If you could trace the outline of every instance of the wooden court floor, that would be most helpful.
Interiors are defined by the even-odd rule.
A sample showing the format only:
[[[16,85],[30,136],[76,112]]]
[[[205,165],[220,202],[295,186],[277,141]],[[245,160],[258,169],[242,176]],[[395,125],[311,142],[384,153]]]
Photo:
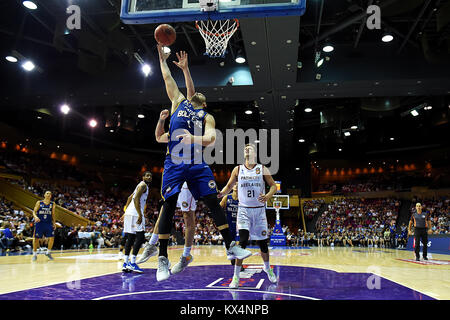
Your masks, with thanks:
[[[242,288],[242,299],[254,300],[271,297],[276,295],[284,299],[372,299],[419,299],[430,298],[442,300],[450,300],[450,256],[441,254],[429,254],[429,261],[415,262],[413,251],[378,248],[344,248],[340,247],[284,248],[271,248],[271,263],[279,279],[277,284],[271,284],[261,271],[262,261],[257,248],[250,248],[254,255],[246,259],[244,263],[250,271],[243,276]],[[124,275],[121,271],[122,262],[117,260],[117,249],[53,251],[54,260],[50,262],[44,254],[39,254],[36,262],[31,262],[31,255],[12,255],[0,256],[0,299],[54,299],[53,292],[59,292],[58,299],[95,299],[100,297],[132,299],[164,299],[163,290],[180,291],[179,300],[185,299],[182,293],[189,290],[198,292],[215,290],[213,295],[207,295],[204,299],[236,299],[235,291],[230,294],[227,285],[233,274],[233,268],[226,259],[224,247],[218,246],[198,246],[191,249],[194,260],[185,271],[177,275],[172,275],[168,280],[158,283],[155,276],[157,265],[157,257],[153,257],[147,262],[140,265],[144,270],[144,275],[132,274]],[[182,251],[182,246],[169,247],[169,259],[173,265],[178,261]],[[158,292],[146,297],[144,292]],[[258,289],[266,294],[257,295]],[[222,294],[225,289],[228,295]]]

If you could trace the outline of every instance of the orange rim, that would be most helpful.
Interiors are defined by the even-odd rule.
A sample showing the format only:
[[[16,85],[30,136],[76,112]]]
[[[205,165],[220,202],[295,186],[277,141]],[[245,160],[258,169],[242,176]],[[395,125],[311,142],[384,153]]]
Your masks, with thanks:
[[[204,33],[210,36],[223,37],[224,37],[231,34],[235,32],[239,26],[239,20],[237,19],[233,19],[236,23],[236,24],[235,28],[231,31],[224,33],[212,33],[208,31],[201,29],[198,23],[198,21],[195,21],[196,27],[198,29]]]

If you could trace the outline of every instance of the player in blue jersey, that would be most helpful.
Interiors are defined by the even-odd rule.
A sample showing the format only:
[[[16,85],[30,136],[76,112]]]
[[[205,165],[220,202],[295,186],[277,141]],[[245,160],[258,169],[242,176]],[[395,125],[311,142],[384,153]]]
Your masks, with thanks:
[[[195,200],[202,200],[209,209],[211,216],[225,243],[228,259],[247,257],[251,255],[251,251],[243,249],[233,241],[225,215],[218,201],[216,183],[212,171],[203,159],[203,147],[214,144],[216,136],[214,117],[205,111],[206,103],[206,97],[200,93],[196,93],[188,66],[187,54],[183,52],[177,54],[179,62],[173,61],[183,72],[187,89],[187,98],[182,94],[172,76],[166,61],[170,54],[163,51],[163,47],[158,45],[161,72],[165,83],[166,91],[171,102],[170,118],[168,136],[168,147],[163,171],[161,193],[164,203],[156,224],[160,242],[158,262],[157,281],[167,280],[170,276],[167,249],[178,197],[185,180]],[[166,117],[160,117],[155,132],[156,141],[163,143],[160,138],[165,134],[164,129],[165,119],[169,117],[169,112],[166,112]]]
[[[46,191],[44,195],[44,200],[36,202],[33,212],[35,227],[33,241],[33,254],[32,261],[36,261],[37,257],[37,251],[38,243],[44,236],[48,241],[48,249],[45,255],[51,260],[53,260],[51,253],[54,241],[54,229],[56,228],[55,221],[55,203],[51,200],[52,194],[50,191]]]
[[[236,226],[237,220],[237,215],[239,202],[238,198],[237,187],[237,183],[233,188],[233,192],[225,197],[223,197],[220,203],[221,207],[225,210],[227,217],[228,225],[229,225],[233,241],[238,241],[238,231]],[[235,265],[235,259],[231,260],[231,265]],[[241,272],[245,270],[242,265]]]

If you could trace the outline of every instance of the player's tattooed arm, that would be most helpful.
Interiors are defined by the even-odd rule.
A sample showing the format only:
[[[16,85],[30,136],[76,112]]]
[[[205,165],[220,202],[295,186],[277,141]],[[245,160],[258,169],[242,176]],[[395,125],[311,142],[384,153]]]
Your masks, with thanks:
[[[210,146],[214,145],[216,137],[215,125],[215,121],[212,115],[208,114],[205,119],[205,131],[203,136],[195,136],[191,134],[188,130],[184,129],[184,133],[176,136],[177,139],[181,139],[180,142],[181,143],[188,145],[192,144],[196,144],[204,146]]]
[[[159,120],[158,121],[155,131],[155,137],[157,142],[160,143],[167,143],[169,142],[168,133],[166,133],[164,129],[164,125],[165,121],[169,115],[169,110],[165,109],[166,110],[161,111]]]
[[[134,204],[137,212],[139,216],[137,222],[138,225],[141,224],[142,220],[142,213],[140,203],[140,199],[143,193],[145,193],[147,189],[147,187],[145,184],[141,184],[138,188],[138,189],[134,198]]]

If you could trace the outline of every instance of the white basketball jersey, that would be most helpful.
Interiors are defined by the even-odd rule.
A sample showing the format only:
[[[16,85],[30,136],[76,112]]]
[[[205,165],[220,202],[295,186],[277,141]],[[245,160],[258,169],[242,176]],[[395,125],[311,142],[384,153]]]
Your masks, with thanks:
[[[125,215],[138,216],[138,214],[134,204],[134,200],[136,196],[137,191],[140,185],[145,183],[143,180],[142,182],[138,184],[133,193],[133,195],[132,200],[126,210]],[[146,191],[142,195],[140,199],[140,205],[141,213],[144,214],[144,210],[148,195],[149,191],[149,189],[147,185]]]
[[[246,207],[262,207],[266,205],[257,200],[261,194],[265,194],[265,184],[263,174],[263,165],[257,165],[251,170],[245,167],[245,165],[239,165],[238,182],[238,190],[239,206]]]

